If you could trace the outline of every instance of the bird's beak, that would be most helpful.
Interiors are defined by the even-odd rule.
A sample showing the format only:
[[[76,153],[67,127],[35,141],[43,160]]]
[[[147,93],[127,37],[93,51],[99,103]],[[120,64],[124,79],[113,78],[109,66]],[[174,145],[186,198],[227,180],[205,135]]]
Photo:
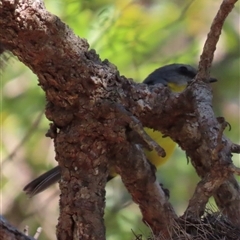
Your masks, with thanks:
[[[218,80],[215,78],[209,78],[209,83],[217,82]]]

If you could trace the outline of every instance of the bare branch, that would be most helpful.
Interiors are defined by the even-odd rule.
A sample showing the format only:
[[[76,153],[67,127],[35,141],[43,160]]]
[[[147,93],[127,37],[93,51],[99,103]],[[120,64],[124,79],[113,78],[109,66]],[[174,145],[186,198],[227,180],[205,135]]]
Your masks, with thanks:
[[[148,162],[140,146],[133,144],[123,143],[125,144],[114,146],[111,157],[109,158],[114,160],[112,161],[116,168],[116,170],[121,176],[124,183],[128,190],[131,194],[133,199],[139,206],[143,216],[143,221],[146,222],[156,236],[160,234],[159,233],[167,239],[170,235],[172,228],[173,222],[177,217],[171,205],[168,201],[168,198],[165,194],[156,180],[155,173],[155,167]]]
[[[210,171],[212,178],[210,181],[215,187],[219,185],[214,183],[214,178],[218,182],[220,175],[224,175],[224,171],[227,165],[227,170],[225,174],[229,174],[232,163],[230,156],[231,156],[232,147],[227,139],[223,135],[223,131],[227,125],[223,119],[216,119],[212,110],[211,103],[211,91],[204,89],[202,85],[198,85],[193,83],[190,87],[192,88],[193,99],[196,99],[195,111],[201,133],[201,137],[205,136],[204,142],[200,141],[202,145],[196,150],[203,153],[199,155],[191,151],[187,150],[187,155],[191,157],[191,160],[198,174],[204,180]],[[196,80],[200,80],[209,79],[209,73],[217,43],[219,39],[224,22],[226,18],[233,8],[237,0],[224,0],[211,26],[211,28],[204,46],[202,56],[201,54],[199,65],[199,71],[196,77]],[[240,220],[238,216],[240,215],[240,188],[233,176],[229,175],[228,180],[224,182],[218,189],[214,188],[215,192],[214,197],[219,209],[223,211],[236,226],[240,226]],[[226,202],[226,197],[229,193],[231,192],[232,199]],[[206,142],[208,150],[204,146]],[[194,195],[193,198],[190,202],[195,200]],[[223,172],[219,175],[218,171]],[[203,194],[201,198],[205,198]],[[207,201],[202,199],[204,203]],[[185,216],[188,215],[186,211]],[[196,216],[199,213],[195,213]]]
[[[197,216],[201,215],[208,197],[213,194],[220,209],[235,224],[239,226],[240,204],[240,189],[231,172],[231,144],[223,135],[224,124],[217,120],[212,109],[212,94],[210,88],[203,82],[197,81],[180,94],[173,94],[163,86],[154,86],[149,88],[143,84],[135,84],[131,81],[119,75],[118,71],[106,61],[102,62],[94,51],[90,50],[86,41],[75,36],[72,31],[57,18],[46,11],[41,1],[25,1],[21,0],[17,2],[3,0],[0,9],[0,22],[3,27],[0,36],[1,42],[7,47],[38,76],[40,85],[46,93],[47,102],[46,115],[49,120],[53,121],[54,126],[49,134],[54,140],[57,160],[61,168],[60,197],[60,215],[57,233],[59,239],[68,239],[77,238],[81,235],[83,239],[105,239],[105,231],[103,217],[105,186],[109,172],[108,163],[112,165],[121,176],[135,202],[139,204],[144,219],[151,227],[156,235],[160,231],[167,237],[171,231],[172,221],[176,219],[176,215],[155,178],[154,170],[146,160],[141,148],[134,142],[129,142],[128,133],[129,126],[137,132],[148,145],[158,150],[161,156],[161,150],[147,137],[142,129],[142,125],[156,129],[169,136],[182,147],[190,158],[199,176],[203,179],[200,183],[192,201],[203,192],[203,201],[198,210],[191,215]],[[215,47],[221,31],[222,24],[233,5],[233,1],[224,1],[219,12],[214,21],[200,61],[198,78],[205,78],[210,67]],[[109,108],[109,103],[115,103],[128,111],[117,111]]]
[[[1,239],[5,239],[6,240],[10,239],[19,240],[33,240],[35,239],[31,237],[26,235],[20,231],[15,228],[11,225],[0,215],[0,235]]]
[[[211,66],[216,48],[217,43],[220,37],[223,26],[224,23],[227,17],[232,10],[234,6],[234,4],[239,0],[223,0],[223,1],[215,17],[211,26],[210,32],[208,34],[206,42],[205,42],[202,54],[200,58],[199,67],[199,72],[197,78],[198,79],[208,79]]]
[[[189,202],[189,204],[183,216],[186,219],[194,221],[194,220],[198,219],[204,214],[206,205],[209,199],[214,193],[226,178],[223,176],[220,178],[218,175],[216,178],[216,174],[209,174],[200,181],[197,186],[193,195],[193,196]]]

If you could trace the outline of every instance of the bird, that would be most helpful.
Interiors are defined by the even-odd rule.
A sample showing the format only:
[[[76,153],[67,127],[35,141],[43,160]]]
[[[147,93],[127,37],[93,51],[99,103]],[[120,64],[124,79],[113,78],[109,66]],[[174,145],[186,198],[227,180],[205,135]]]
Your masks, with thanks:
[[[179,63],[175,63],[163,66],[155,70],[147,76],[143,83],[149,85],[161,84],[169,88],[173,92],[177,93],[182,92],[195,77],[197,73],[196,69],[190,65]],[[146,149],[145,154],[148,160],[157,168],[167,162],[174,151],[176,144],[171,138],[167,136],[163,136],[161,132],[153,130],[154,129],[145,128],[146,133],[166,151],[166,157],[160,157],[156,151],[150,151]],[[31,197],[43,191],[47,188],[61,179],[60,167],[57,166],[44,173],[26,185],[23,189],[26,193],[28,195]],[[115,174],[109,173],[108,181],[115,177],[117,175]],[[206,81],[210,83],[218,81],[214,78],[210,78]]]

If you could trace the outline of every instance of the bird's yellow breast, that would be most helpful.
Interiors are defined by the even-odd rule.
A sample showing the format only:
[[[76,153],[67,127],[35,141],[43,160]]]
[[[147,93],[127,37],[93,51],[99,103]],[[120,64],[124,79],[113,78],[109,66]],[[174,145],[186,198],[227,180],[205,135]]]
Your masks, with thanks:
[[[167,155],[163,158],[158,155],[156,151],[151,151],[145,150],[146,157],[147,157],[150,162],[157,167],[158,167],[165,163],[169,158],[172,154],[176,146],[176,143],[169,137],[163,137],[163,135],[162,133],[158,131],[154,131],[153,129],[145,128],[145,130],[150,137],[156,142],[165,150],[166,154]]]
[[[171,90],[173,92],[181,92],[185,89],[187,85],[185,84],[186,85],[182,84],[184,85],[179,85],[174,83],[170,83],[169,81],[168,86]]]

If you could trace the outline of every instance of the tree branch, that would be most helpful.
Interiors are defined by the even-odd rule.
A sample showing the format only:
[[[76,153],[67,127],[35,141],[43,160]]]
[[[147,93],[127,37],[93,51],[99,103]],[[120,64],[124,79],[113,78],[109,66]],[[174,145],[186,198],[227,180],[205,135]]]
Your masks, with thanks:
[[[203,134],[208,138],[206,138],[210,152],[210,156],[208,158],[208,153],[204,154],[205,158],[197,160],[194,155],[187,151],[187,153],[191,158],[192,162],[195,167],[198,175],[205,179],[210,170],[212,173],[211,175],[212,187],[214,186],[209,197],[214,193],[215,200],[220,210],[224,212],[234,224],[240,227],[240,217],[240,189],[238,184],[232,175],[230,174],[231,170],[231,163],[232,161],[230,157],[232,151],[237,149],[223,136],[223,131],[226,126],[226,122],[223,121],[224,126],[219,125],[214,118],[213,113],[207,116],[207,122],[212,122],[211,126],[205,125],[206,120],[206,112],[212,113],[211,100],[206,106],[209,108],[207,112],[205,106],[198,109],[199,104],[196,104],[196,111],[199,116],[199,123],[205,123],[199,126]],[[219,39],[224,22],[229,14],[232,10],[237,0],[224,0],[221,5],[219,11],[214,19],[207,37],[199,63],[199,71],[196,77],[196,80],[208,79],[213,58],[217,43]],[[216,183],[225,178],[228,174],[228,181],[226,181],[219,187]],[[191,202],[194,204],[193,199],[197,197],[197,188]],[[189,212],[189,208],[194,207],[189,205],[185,213],[185,217]],[[198,99],[197,102],[201,101],[205,104],[203,99]],[[212,133],[215,131],[217,135],[213,136]],[[214,128],[215,123],[218,127]],[[225,200],[231,198],[231,200],[227,201]],[[212,180],[216,177],[216,181]],[[205,196],[207,195],[205,191]]]
[[[190,158],[199,176],[203,179],[198,186],[195,193],[209,191],[198,211],[192,211],[191,201],[188,209],[195,218],[201,214],[207,199],[213,193],[219,207],[234,224],[239,225],[240,198],[239,187],[232,174],[231,145],[227,139],[222,135],[223,126],[216,118],[212,110],[212,92],[207,84],[197,80],[181,94],[174,94],[168,89],[163,86],[156,86],[148,87],[143,84],[137,84],[119,75],[118,71],[107,61],[102,62],[94,51],[90,50],[86,41],[75,36],[72,31],[57,18],[46,11],[41,1],[25,1],[21,0],[16,3],[8,0],[3,0],[0,9],[0,22],[2,29],[0,33],[0,41],[38,76],[40,85],[46,93],[47,102],[46,111],[47,118],[53,122],[50,135],[54,139],[56,158],[61,168],[62,178],[60,182],[61,195],[60,200],[60,216],[57,231],[58,239],[78,239],[80,235],[84,239],[105,239],[105,230],[103,221],[105,188],[108,174],[108,164],[116,168],[134,199],[139,205],[143,215],[143,219],[150,225],[156,235],[160,232],[166,236],[170,233],[166,230],[176,216],[164,193],[156,182],[154,174],[142,153],[135,142],[130,142],[128,138],[129,127],[137,132],[142,140],[161,152],[161,148],[157,147],[154,142],[147,138],[139,124],[159,130],[164,134],[169,136],[178,143]],[[198,79],[204,79],[211,64],[213,54],[220,31],[217,38],[207,41],[200,62]],[[113,103],[128,111],[118,111],[108,108]],[[228,3],[232,1],[224,1],[223,6]],[[225,13],[218,15],[226,17]],[[217,17],[214,22],[219,22]],[[111,160],[116,157],[116,162]]]
[[[224,23],[227,17],[234,7],[234,4],[239,0],[223,0],[223,1],[214,19],[207,37],[206,41],[204,45],[202,54],[200,58],[199,67],[199,71],[197,77],[197,79],[208,79],[211,66],[216,48],[217,43],[219,40],[223,26]]]
[[[236,153],[240,154],[240,145],[236,144],[232,144],[231,151],[232,153]]]
[[[18,240],[35,240],[35,239],[29,236],[27,236],[23,233],[18,230],[11,225],[0,215],[0,233],[1,239],[8,240],[13,240],[11,239]]]
[[[116,170],[121,176],[123,182],[130,193],[134,201],[138,204],[143,216],[143,221],[149,226],[150,226],[154,234],[157,235],[161,234],[162,237],[168,239],[170,235],[172,229],[173,223],[177,218],[177,216],[168,200],[168,198],[165,193],[161,188],[159,184],[156,180],[155,173],[155,167],[148,162],[141,148],[137,144],[123,143],[125,144],[120,144],[112,148],[112,155],[110,155],[112,161],[115,166]]]

